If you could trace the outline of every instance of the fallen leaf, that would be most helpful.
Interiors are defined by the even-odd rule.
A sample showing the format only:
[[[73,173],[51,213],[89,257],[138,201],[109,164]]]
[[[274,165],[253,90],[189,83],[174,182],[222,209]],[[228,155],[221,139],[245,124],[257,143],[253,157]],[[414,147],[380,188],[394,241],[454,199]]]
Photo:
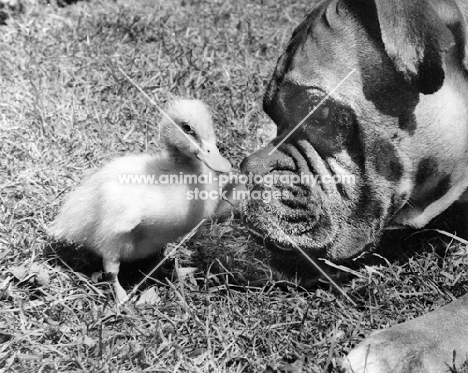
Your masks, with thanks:
[[[49,285],[50,281],[50,276],[48,268],[41,264],[38,264],[35,268],[34,272],[37,280],[40,285]]]
[[[18,280],[23,281],[27,279],[34,278],[38,281],[39,284],[44,285],[48,285],[50,282],[50,276],[48,268],[44,265],[40,263],[34,263],[30,264],[25,264],[18,266],[14,266],[9,268],[9,272],[15,276]]]
[[[146,304],[149,305],[154,305],[160,302],[161,300],[160,296],[159,295],[156,290],[156,287],[151,287],[143,292],[136,303],[137,306]]]
[[[9,272],[19,280],[21,281],[21,280],[25,279],[28,274],[28,269],[25,265],[21,265],[19,266],[13,266],[8,269]]]
[[[197,267],[187,267],[183,268],[179,267],[176,266],[177,275],[180,282],[181,281],[187,281],[189,282],[193,285],[197,286],[197,283],[194,274],[198,269]]]
[[[83,344],[87,346],[93,346],[97,344],[97,340],[98,339],[87,336],[84,336],[82,341],[82,345]]]

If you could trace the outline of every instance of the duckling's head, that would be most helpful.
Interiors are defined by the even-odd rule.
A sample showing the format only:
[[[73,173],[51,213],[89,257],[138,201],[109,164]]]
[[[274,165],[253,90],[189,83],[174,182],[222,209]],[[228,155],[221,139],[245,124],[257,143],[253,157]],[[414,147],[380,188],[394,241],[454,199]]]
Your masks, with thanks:
[[[176,155],[182,155],[191,158],[197,157],[207,166],[214,171],[223,172],[229,172],[231,168],[229,161],[222,157],[216,145],[216,137],[210,112],[204,103],[198,100],[177,100],[171,102],[164,111],[163,117],[161,123],[161,139],[165,147],[172,153]]]

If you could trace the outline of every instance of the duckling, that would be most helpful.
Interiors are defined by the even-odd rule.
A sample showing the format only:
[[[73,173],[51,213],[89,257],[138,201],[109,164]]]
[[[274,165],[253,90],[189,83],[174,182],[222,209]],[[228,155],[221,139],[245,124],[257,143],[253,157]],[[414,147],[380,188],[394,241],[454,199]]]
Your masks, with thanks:
[[[128,296],[118,280],[120,262],[143,258],[158,253],[162,256],[162,249],[165,245],[190,232],[202,219],[212,217],[219,202],[218,198],[197,199],[192,197],[205,190],[205,196],[212,192],[211,197],[216,196],[218,192],[218,184],[215,172],[230,172],[231,163],[221,155],[216,145],[216,138],[210,113],[207,107],[199,100],[178,100],[171,103],[166,110],[167,115],[161,122],[161,139],[164,149],[160,154],[152,155],[144,154],[127,156],[115,159],[87,179],[69,195],[55,220],[49,228],[50,232],[56,239],[70,241],[81,244],[100,255],[103,259],[104,271],[114,274],[114,288],[117,300],[122,301]],[[137,182],[137,177],[146,177],[146,182]]]

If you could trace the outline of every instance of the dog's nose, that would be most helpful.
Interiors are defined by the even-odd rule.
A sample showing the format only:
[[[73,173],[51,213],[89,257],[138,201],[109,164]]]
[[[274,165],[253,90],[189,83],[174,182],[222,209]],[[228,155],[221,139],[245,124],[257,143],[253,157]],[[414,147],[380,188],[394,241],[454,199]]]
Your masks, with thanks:
[[[257,151],[254,153],[246,157],[241,163],[240,167],[243,174],[247,174],[252,173],[258,175],[264,175],[270,172],[275,168],[278,163],[278,160],[276,152],[270,153],[274,148],[270,146],[268,147]]]

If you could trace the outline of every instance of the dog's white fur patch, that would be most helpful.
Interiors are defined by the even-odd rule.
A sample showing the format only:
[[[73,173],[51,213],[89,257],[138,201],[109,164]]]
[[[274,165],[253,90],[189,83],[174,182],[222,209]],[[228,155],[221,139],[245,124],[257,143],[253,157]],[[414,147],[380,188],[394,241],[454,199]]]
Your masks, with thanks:
[[[447,63],[445,84],[439,91],[431,95],[420,95],[420,103],[415,112],[417,119],[418,127],[417,131],[427,132],[423,137],[429,140],[422,151],[428,155],[436,158],[439,163],[439,172],[450,174],[451,178],[451,187],[449,191],[436,201],[426,206],[423,210],[411,209],[411,206],[400,216],[394,222],[417,228],[422,227],[457,201],[468,187],[468,151],[466,147],[468,140],[468,87],[461,71],[456,66],[450,59]],[[415,154],[414,159],[421,159],[421,155]],[[415,151],[421,152],[421,148]]]

